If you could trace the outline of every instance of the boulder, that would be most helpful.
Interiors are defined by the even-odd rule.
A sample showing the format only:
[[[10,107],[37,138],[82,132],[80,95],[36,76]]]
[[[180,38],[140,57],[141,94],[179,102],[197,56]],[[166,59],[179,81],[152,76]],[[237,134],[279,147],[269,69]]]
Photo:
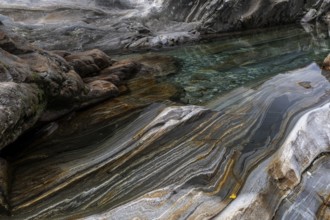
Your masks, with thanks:
[[[105,53],[100,50],[96,49],[72,54],[66,56],[64,55],[65,60],[69,62],[69,64],[73,66],[75,71],[82,77],[94,76],[96,75],[102,70],[107,67],[111,66],[114,62],[114,61],[109,58]]]
[[[112,75],[119,76],[117,77],[121,80],[125,80],[131,77],[138,72],[141,68],[141,64],[128,60],[124,60],[118,62],[112,66],[109,67],[101,71],[101,74],[102,76],[107,75]]]
[[[325,70],[330,71],[330,53],[325,59],[323,62],[322,68]]]
[[[5,26],[0,26],[0,150],[17,139],[23,133],[34,126],[39,121],[51,121],[72,111],[95,103],[119,95],[119,90],[115,84],[119,85],[122,80],[128,79],[138,72],[140,67],[136,62],[122,62],[114,63],[113,60],[100,50],[93,50],[82,52],[72,53],[60,51],[50,52],[40,49],[31,45],[24,40],[7,30]],[[91,78],[84,82],[81,77],[100,74],[103,69],[102,78]]]

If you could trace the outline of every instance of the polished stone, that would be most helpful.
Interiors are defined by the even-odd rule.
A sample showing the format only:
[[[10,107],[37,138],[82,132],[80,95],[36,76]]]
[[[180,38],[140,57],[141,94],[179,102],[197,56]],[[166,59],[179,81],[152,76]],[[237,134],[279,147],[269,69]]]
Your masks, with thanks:
[[[312,64],[307,67],[277,75],[264,82],[250,87],[240,88],[207,104],[207,107],[189,106],[167,106],[163,104],[154,104],[148,107],[126,112],[124,117],[109,117],[94,121],[97,115],[106,115],[111,109],[96,106],[89,120],[74,120],[85,125],[76,132],[68,132],[77,123],[60,123],[54,127],[42,138],[28,145],[20,155],[11,159],[14,172],[10,202],[12,209],[12,219],[76,218],[99,219],[171,219],[198,219],[214,217],[220,219],[270,219],[274,216],[307,216],[301,212],[288,212],[309,198],[314,205],[310,210],[321,219],[327,215],[326,207],[319,200],[309,196],[322,191],[321,198],[328,198],[329,193],[324,183],[315,192],[311,187],[326,177],[319,174],[327,171],[327,153],[329,149],[329,117],[330,85],[318,65]],[[307,89],[298,85],[299,81],[309,81],[314,89]]]

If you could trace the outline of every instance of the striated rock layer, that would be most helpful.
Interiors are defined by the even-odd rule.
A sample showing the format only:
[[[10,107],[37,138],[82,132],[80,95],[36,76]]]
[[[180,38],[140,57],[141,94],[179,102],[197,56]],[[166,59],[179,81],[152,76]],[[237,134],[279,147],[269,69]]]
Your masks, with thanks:
[[[126,60],[118,62],[114,61],[104,53],[98,49],[83,52],[71,53],[64,51],[59,51],[49,52],[32,46],[9,31],[8,28],[0,25],[0,150],[7,145],[13,142],[20,135],[35,125],[37,121],[51,121],[73,111],[118,95],[125,92],[125,82],[129,79],[136,75],[154,74],[158,71],[134,61]],[[164,64],[168,60],[163,60]]]
[[[2,22],[13,27],[18,32],[42,48],[54,50],[61,49],[82,50],[100,48],[108,52],[125,48],[134,49],[171,46],[190,41],[196,41],[206,34],[241,30],[279,25],[298,22],[303,18],[303,22],[313,22],[317,20],[328,22],[327,15],[330,5],[329,0],[310,0],[306,1],[296,0],[228,0],[224,1],[204,0],[179,0],[138,0],[120,0],[62,1],[38,0],[34,1],[5,1],[0,4],[0,14],[5,15],[0,17]]]
[[[113,110],[98,107],[87,111],[71,122],[59,123],[38,132],[45,134],[42,138],[29,144],[21,154],[10,159],[13,170],[13,179],[9,202],[11,209],[11,219],[80,219],[243,219],[272,219],[313,218],[324,219],[328,218],[329,178],[329,168],[330,126],[328,122],[330,118],[330,83],[316,64],[312,64],[304,68],[276,76],[260,85],[248,88],[240,88],[210,103],[206,107],[190,106],[167,106],[163,104],[155,104],[143,109],[139,108],[120,108],[125,117],[107,117]],[[78,120],[87,116],[92,114],[94,120]],[[310,87],[302,86],[302,82],[308,82]]]

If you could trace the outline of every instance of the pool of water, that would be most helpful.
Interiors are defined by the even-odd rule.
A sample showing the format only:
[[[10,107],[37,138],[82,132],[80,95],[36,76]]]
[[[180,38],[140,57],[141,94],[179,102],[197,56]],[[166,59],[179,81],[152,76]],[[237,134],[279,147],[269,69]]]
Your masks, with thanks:
[[[182,89],[182,93],[178,101],[188,104],[194,104],[203,105],[214,98],[238,87],[264,80],[274,75],[303,67],[313,62],[321,63],[330,50],[330,44],[329,37],[318,38],[309,33],[299,26],[286,26],[279,28],[275,28],[251,34],[244,34],[199,44],[179,47],[174,49],[161,52],[148,52],[147,55],[169,55],[178,59],[181,65],[179,73],[161,78],[159,80],[175,84]]]

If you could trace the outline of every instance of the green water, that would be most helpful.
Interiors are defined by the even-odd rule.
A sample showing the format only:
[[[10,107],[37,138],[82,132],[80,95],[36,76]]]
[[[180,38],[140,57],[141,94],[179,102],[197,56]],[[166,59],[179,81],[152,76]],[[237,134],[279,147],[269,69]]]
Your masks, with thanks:
[[[250,34],[245,34],[233,37],[230,36],[225,39],[220,39],[207,43],[201,43],[194,45],[185,46],[161,52],[149,52],[148,55],[157,54],[169,55],[175,57],[180,61],[181,67],[180,71],[176,74],[158,79],[175,84],[183,90],[179,101],[187,104],[195,104],[202,105],[207,102],[218,96],[236,88],[242,86],[258,81],[266,79],[277,74],[304,67],[313,62],[321,63],[330,50],[330,41],[328,36],[324,35],[320,37],[316,37],[309,33],[306,33],[302,27],[296,26],[287,26]]]

